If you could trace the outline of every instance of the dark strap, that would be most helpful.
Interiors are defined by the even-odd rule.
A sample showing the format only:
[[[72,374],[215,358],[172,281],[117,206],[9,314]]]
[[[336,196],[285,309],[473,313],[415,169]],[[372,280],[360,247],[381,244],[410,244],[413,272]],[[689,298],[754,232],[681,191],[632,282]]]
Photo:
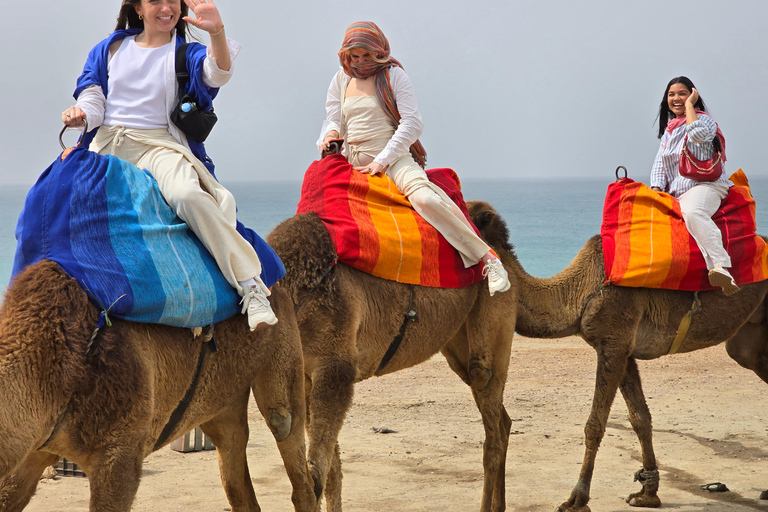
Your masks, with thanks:
[[[212,338],[207,342],[203,342],[202,345],[195,374],[191,383],[185,395],[175,409],[154,446],[154,450],[158,449],[164,444],[180,422],[193,398],[197,386],[199,381],[204,360],[207,352],[216,352],[215,340]]]
[[[186,59],[188,43],[184,43],[176,50],[175,67],[175,71],[181,94],[183,94],[187,83],[190,77],[186,63]]]
[[[405,313],[404,318],[399,331],[391,343],[388,349],[382,359],[375,373],[377,375],[385,368],[397,351],[404,337],[408,323],[411,322],[416,322],[418,319],[418,313],[413,308],[413,287],[411,287],[410,294],[409,305]]]

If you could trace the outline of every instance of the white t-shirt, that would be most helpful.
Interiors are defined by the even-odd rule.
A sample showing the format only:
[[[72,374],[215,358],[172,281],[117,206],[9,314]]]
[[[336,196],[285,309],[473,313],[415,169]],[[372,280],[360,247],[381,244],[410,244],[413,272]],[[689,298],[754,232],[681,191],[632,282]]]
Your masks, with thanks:
[[[167,128],[167,115],[165,73],[164,67],[166,62],[165,57],[173,41],[158,48],[144,48],[135,43],[135,36],[126,37],[108,64],[109,80],[105,114],[103,123],[107,125],[121,125],[129,128],[144,129]]]

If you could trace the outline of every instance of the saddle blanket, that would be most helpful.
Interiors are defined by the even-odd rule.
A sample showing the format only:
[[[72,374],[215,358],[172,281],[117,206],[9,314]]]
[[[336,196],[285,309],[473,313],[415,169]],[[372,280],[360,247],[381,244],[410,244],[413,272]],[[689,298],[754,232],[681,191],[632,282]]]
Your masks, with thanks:
[[[326,226],[335,245],[339,261],[372,275],[397,282],[433,287],[457,288],[467,286],[483,279],[481,264],[465,269],[460,256],[446,240],[414,210],[404,195],[400,193],[390,178],[383,174],[372,176],[355,171],[343,155],[331,155],[310,165],[305,174],[297,214],[315,212]],[[430,181],[444,190],[469,218],[457,175],[450,169],[434,169],[427,172]]]
[[[709,283],[705,261],[695,241],[686,230],[678,201],[668,194],[655,191],[641,183],[625,178],[609,186],[605,200],[601,233],[607,282],[621,286],[657,288],[692,291],[714,290]],[[755,234],[755,204],[745,174],[740,169],[729,178],[734,184],[713,219],[723,234],[724,246],[731,258],[733,265],[730,272],[739,286],[768,279],[768,247],[763,238]]]
[[[221,273],[214,259],[188,227],[165,202],[155,181],[150,174],[116,157],[99,155],[79,146],[63,159],[59,158],[44,172],[29,192],[16,229],[17,245],[13,269],[14,277],[26,267],[42,259],[53,260],[78,281],[94,303],[106,314],[134,321],[182,327],[198,327],[220,321],[239,313],[239,296]],[[279,257],[258,235],[238,222],[238,230],[257,251],[263,267],[261,277],[268,287],[284,276],[285,270]]]

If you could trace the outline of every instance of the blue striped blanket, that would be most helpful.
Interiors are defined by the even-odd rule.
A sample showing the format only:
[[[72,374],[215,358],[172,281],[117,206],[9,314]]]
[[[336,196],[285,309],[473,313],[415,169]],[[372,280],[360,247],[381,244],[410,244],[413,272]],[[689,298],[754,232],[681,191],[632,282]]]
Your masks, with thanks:
[[[134,321],[184,327],[197,327],[220,321],[239,313],[239,296],[222,275],[214,259],[187,226],[164,201],[156,183],[149,173],[113,156],[101,156],[78,146],[63,160],[57,159],[41,176],[28,195],[16,229],[17,246],[13,270],[14,277],[27,266],[43,259],[53,260],[80,283],[95,304],[109,315]],[[238,222],[238,230],[256,249],[263,267],[261,278],[268,287],[284,276],[285,270],[279,257],[258,235]]]

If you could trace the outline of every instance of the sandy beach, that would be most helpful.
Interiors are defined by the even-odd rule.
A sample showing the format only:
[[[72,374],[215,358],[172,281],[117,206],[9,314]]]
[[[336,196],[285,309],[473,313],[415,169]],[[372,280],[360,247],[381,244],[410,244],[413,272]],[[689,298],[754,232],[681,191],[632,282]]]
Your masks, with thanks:
[[[353,405],[340,436],[344,479],[343,495],[345,511],[478,511],[482,489],[482,424],[468,388],[450,371],[441,355],[420,366],[357,384]],[[661,472],[660,496],[663,509],[681,512],[707,512],[768,511],[768,501],[759,499],[760,492],[768,488],[768,396],[764,382],[729,359],[723,345],[689,354],[681,354],[639,364],[645,391],[654,421],[654,441]],[[522,512],[551,512],[568,497],[577,478],[583,455],[583,429],[591,404],[596,358],[593,350],[580,339],[536,340],[515,336],[504,403],[513,421],[507,461],[507,509]],[[219,480],[215,451],[181,454],[166,447],[146,458],[143,477],[133,511],[225,511],[230,509]],[[631,477],[641,467],[639,445],[627,418],[627,409],[619,393],[597,459],[590,504],[594,512],[635,511],[623,499],[641,488]],[[292,511],[289,483],[273,439],[252,402],[248,459],[256,493],[263,511]],[[26,511],[88,511],[88,482],[85,478],[61,477],[42,481]],[[713,494],[700,489],[700,485],[713,482],[724,482],[731,491]],[[379,435],[371,428],[384,426],[397,432]]]

